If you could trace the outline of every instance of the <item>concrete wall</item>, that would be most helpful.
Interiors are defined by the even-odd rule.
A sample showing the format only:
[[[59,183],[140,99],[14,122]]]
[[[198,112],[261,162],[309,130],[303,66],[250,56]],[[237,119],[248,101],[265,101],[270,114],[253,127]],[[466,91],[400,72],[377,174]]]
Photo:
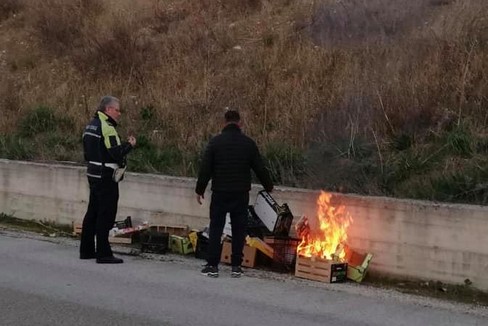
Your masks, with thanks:
[[[488,290],[488,206],[437,204],[429,202],[335,194],[334,201],[346,205],[354,220],[349,230],[349,245],[356,250],[374,253],[371,270],[397,276],[437,280],[453,283],[461,283],[468,278],[480,289]],[[82,220],[87,205],[88,189],[83,167],[42,164],[4,160],[0,160],[0,211],[21,218],[53,220],[58,223],[69,223]],[[199,228],[208,225],[208,199],[202,207],[196,203],[194,192],[195,179],[179,178],[156,175],[129,173],[121,184],[119,208],[119,219],[131,215],[135,221],[189,226]],[[310,217],[315,215],[318,191],[289,188],[279,188],[273,194],[277,202],[287,202],[295,216],[306,215]],[[258,187],[254,187],[250,197],[253,203]],[[210,198],[209,192],[205,198]]]

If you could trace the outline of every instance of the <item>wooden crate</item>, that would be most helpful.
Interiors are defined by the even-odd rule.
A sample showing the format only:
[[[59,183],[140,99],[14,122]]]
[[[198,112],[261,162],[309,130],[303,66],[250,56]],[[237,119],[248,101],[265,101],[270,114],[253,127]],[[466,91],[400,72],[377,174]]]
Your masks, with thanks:
[[[324,259],[320,258],[312,257],[311,258],[298,255],[296,261],[295,276],[302,278],[328,283],[336,283],[345,282],[346,278],[347,270],[347,263],[343,263]]]
[[[73,236],[77,236],[81,235],[82,229],[82,223],[77,222],[73,222],[72,224],[73,228]]]
[[[189,227],[188,226],[178,225],[150,225],[149,229],[154,231],[167,233],[170,235],[182,236],[183,237],[188,236],[189,231]]]
[[[133,242],[133,236],[129,234],[129,235],[120,236],[114,237],[109,237],[109,242],[113,244],[132,244]],[[73,228],[73,236],[80,236],[82,232],[82,223],[77,222],[73,222],[72,224]]]
[[[134,238],[133,235],[129,234],[129,235],[122,236],[110,237],[108,239],[110,244],[131,244],[134,242]]]

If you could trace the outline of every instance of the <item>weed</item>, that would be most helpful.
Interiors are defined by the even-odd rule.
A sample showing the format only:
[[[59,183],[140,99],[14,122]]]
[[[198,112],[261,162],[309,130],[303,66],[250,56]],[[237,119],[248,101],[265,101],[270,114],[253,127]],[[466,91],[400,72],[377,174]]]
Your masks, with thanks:
[[[447,133],[447,143],[450,149],[454,154],[463,156],[468,157],[473,153],[473,147],[474,140],[470,132],[467,128],[463,127],[459,127]]]
[[[0,213],[0,225],[9,226],[7,227],[26,231],[36,232],[44,234],[60,233],[66,235],[71,235],[72,229],[71,225],[58,224],[52,221],[47,220],[43,221],[21,219],[11,215],[3,213]]]
[[[396,289],[399,292],[412,294],[428,296],[440,299],[447,300],[454,302],[461,302],[469,304],[484,305],[488,305],[488,293],[481,291],[470,286],[472,282],[468,279],[465,280],[463,284],[450,284],[431,280],[429,281],[417,279],[405,279],[372,273],[367,276],[363,282],[364,284],[382,288]]]

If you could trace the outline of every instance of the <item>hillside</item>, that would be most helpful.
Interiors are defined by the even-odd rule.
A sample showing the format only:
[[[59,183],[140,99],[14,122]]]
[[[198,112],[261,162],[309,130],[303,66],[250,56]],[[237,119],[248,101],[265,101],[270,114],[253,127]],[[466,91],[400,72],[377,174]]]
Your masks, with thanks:
[[[82,161],[80,134],[102,95],[111,94],[121,98],[124,112],[120,133],[134,132],[138,137],[139,146],[130,159],[130,170],[188,176],[195,176],[200,153],[209,138],[221,129],[221,116],[225,107],[238,108],[244,116],[245,132],[256,139],[276,182],[285,185],[364,194],[483,204],[488,204],[488,3],[483,0],[272,0],[167,0],[2,0],[0,6],[0,157],[12,159]]]

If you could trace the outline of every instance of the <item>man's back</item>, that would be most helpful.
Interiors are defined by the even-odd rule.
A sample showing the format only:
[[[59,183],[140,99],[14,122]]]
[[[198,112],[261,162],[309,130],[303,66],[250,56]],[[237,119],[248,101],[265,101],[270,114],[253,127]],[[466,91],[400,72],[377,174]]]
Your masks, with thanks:
[[[262,160],[255,142],[250,138],[243,134],[237,124],[228,124],[222,131],[222,133],[212,139],[207,147],[203,160],[197,185],[197,193],[203,193],[209,180],[212,179],[212,190],[215,192],[246,192],[250,190],[251,184],[251,170],[252,168],[267,191],[273,188],[271,180]]]

